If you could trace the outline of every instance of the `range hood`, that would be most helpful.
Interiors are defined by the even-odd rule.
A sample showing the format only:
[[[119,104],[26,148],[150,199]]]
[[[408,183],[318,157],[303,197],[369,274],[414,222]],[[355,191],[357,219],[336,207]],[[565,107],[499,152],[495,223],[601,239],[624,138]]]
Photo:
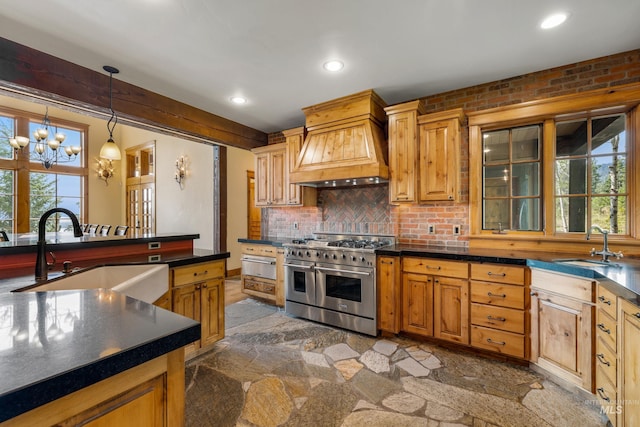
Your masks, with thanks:
[[[372,89],[305,108],[307,134],[293,168],[289,175],[289,183],[317,187],[376,184],[389,181],[389,170],[387,165],[388,147],[384,129],[386,114],[383,108],[387,105]]]

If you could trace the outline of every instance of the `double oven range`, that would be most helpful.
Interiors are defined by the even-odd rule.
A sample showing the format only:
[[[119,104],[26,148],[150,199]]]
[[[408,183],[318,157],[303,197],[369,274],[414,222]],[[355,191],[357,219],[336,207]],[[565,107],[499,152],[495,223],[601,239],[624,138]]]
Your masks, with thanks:
[[[353,235],[324,233],[315,235],[314,239],[302,240],[295,240],[290,244],[285,244],[285,312],[292,315],[327,324],[375,336],[377,331],[376,249],[395,244],[395,237],[386,235]]]

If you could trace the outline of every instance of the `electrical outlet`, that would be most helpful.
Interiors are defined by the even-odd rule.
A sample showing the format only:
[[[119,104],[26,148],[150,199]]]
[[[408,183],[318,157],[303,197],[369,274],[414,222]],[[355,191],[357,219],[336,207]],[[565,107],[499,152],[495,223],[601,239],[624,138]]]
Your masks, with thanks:
[[[456,235],[460,235],[461,233],[461,226],[459,225],[454,225],[453,228],[453,234]]]
[[[293,228],[297,230],[299,227],[297,222],[294,222],[293,224]]]
[[[428,234],[435,234],[435,225],[431,224],[432,225],[428,225]]]

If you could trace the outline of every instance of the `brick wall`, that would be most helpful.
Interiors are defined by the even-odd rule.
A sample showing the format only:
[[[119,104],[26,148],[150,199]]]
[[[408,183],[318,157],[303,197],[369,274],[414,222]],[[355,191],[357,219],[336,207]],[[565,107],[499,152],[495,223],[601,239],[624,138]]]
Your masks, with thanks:
[[[468,195],[469,185],[468,129],[464,127],[461,148],[461,199],[459,203],[444,202],[421,205],[390,206],[386,202],[387,186],[380,186],[373,190],[364,187],[340,190],[340,194],[319,190],[319,203],[317,208],[269,208],[267,222],[268,232],[282,237],[307,235],[319,230],[360,232],[365,229],[371,233],[396,234],[400,243],[464,246],[468,245],[469,217]],[[470,87],[424,97],[427,112],[435,112],[461,107],[467,112],[475,111],[557,96],[640,82],[640,49],[635,50]],[[269,134],[269,143],[283,142],[284,138],[281,132]],[[460,225],[462,234],[458,236],[453,234],[453,225]],[[428,225],[435,225],[435,234],[428,234]],[[299,229],[294,231],[290,225],[298,221]]]

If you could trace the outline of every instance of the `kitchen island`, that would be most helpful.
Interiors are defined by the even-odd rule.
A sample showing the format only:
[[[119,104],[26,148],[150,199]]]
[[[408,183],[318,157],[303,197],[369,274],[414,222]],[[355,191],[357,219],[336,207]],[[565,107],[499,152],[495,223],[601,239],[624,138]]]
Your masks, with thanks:
[[[11,425],[49,425],[67,422],[77,424],[89,419],[113,425],[140,424],[141,420],[151,419],[154,426],[164,418],[168,425],[182,425],[184,416],[184,347],[200,338],[200,326],[198,322],[113,291],[99,289],[74,291],[34,292],[0,294],[0,372],[0,422],[10,421]]]

